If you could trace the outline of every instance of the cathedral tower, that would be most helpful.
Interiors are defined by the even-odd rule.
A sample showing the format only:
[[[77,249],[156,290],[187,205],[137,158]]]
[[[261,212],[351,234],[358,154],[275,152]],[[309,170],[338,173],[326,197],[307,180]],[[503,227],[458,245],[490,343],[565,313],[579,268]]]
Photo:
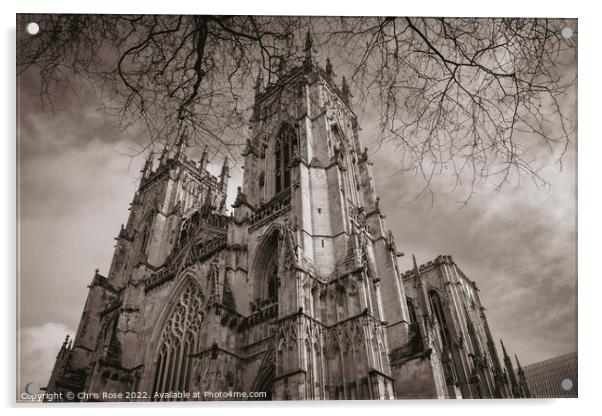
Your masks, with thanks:
[[[257,79],[250,139],[245,150],[244,180],[236,198],[234,220],[241,224],[236,233],[247,248],[249,290],[242,293],[239,312],[245,315],[263,314],[268,307],[273,333],[265,339],[265,330],[250,328],[247,343],[265,343],[265,351],[273,359],[249,364],[246,372],[260,375],[257,380],[271,378],[274,398],[313,399],[394,398],[393,381],[388,358],[388,346],[403,343],[407,312],[397,271],[394,246],[385,226],[374,188],[367,152],[359,145],[357,119],[350,106],[348,87],[346,93],[336,85],[332,65],[328,62],[325,70],[320,68],[311,56],[311,40],[302,65],[271,75],[277,79],[264,87],[262,76]],[[383,296],[389,304],[390,314],[386,317]]]

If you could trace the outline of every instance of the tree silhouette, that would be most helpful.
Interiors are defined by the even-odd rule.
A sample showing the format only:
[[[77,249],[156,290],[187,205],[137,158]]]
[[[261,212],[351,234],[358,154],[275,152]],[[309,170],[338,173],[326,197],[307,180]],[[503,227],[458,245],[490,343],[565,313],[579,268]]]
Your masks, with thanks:
[[[335,76],[330,59],[336,60],[343,94],[352,96],[355,110],[378,116],[379,141],[387,141],[398,147],[400,171],[414,171],[424,179],[424,191],[431,191],[432,178],[441,173],[455,177],[455,183],[489,181],[498,190],[511,181],[511,174],[526,175],[540,185],[546,184],[539,172],[549,158],[538,156],[544,151],[561,161],[574,135],[573,120],[568,119],[563,101],[575,86],[577,45],[576,36],[565,40],[560,34],[567,21],[546,19],[464,18],[350,17],[96,15],[18,15],[19,28],[35,20],[42,30],[35,37],[21,33],[17,40],[17,60],[18,76],[27,71],[37,72],[40,98],[52,108],[54,99],[70,87],[75,80],[84,80],[97,88],[107,112],[119,117],[121,127],[143,126],[148,133],[147,148],[158,142],[174,141],[184,128],[193,143],[206,145],[220,153],[237,159],[245,142],[258,74],[269,84],[286,88],[285,71],[303,59],[308,50],[326,63],[326,72]]]

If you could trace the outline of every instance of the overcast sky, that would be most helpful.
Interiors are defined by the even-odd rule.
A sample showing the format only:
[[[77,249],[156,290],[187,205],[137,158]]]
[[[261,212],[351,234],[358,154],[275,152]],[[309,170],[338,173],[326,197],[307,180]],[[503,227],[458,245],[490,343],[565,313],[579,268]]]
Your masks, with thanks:
[[[496,194],[490,185],[479,186],[468,205],[462,207],[462,187],[454,194],[436,196],[433,205],[428,194],[415,200],[421,183],[411,175],[398,173],[397,154],[388,146],[377,148],[371,144],[371,120],[363,118],[360,138],[371,149],[376,186],[390,227],[396,238],[398,249],[407,255],[400,259],[401,270],[411,269],[411,254],[415,253],[419,263],[425,263],[440,254],[450,254],[469,278],[476,281],[495,338],[503,338],[508,349],[517,353],[523,365],[577,350],[576,247],[576,182],[574,145],[568,150],[562,170],[552,161],[542,173],[553,187],[543,192],[527,181]],[[125,156],[140,137],[117,132],[98,108],[96,98],[91,91],[82,90],[61,100],[62,110],[53,113],[43,110],[38,98],[30,96],[32,81],[25,78],[21,85],[19,130],[20,134],[20,296],[21,384],[31,382],[46,385],[56,353],[65,335],[75,332],[95,268],[106,274],[112,257],[114,241],[121,223],[125,223],[142,161]],[[229,190],[235,190],[243,177],[240,169],[234,168]],[[569,96],[564,105],[568,111],[576,112],[576,96]]]

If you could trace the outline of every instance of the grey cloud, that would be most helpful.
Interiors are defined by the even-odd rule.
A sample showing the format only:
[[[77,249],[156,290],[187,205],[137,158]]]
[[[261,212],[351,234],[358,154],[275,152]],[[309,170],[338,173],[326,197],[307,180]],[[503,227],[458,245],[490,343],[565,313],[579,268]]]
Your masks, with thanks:
[[[409,203],[418,193],[420,184],[408,175],[395,174],[397,160],[394,151],[386,146],[373,156],[377,189],[382,197],[381,204],[384,208],[389,226],[396,236],[398,248],[408,254],[416,253],[419,261],[428,261],[440,254],[451,254],[461,268],[472,279],[476,281],[494,333],[507,340],[507,346],[519,355],[523,364],[537,361],[577,349],[576,327],[576,188],[574,162],[574,152],[568,153],[563,171],[553,164],[544,172],[553,185],[549,193],[526,182],[515,188],[510,187],[498,193],[485,186],[480,186],[468,205],[461,207],[456,194],[436,194],[433,207],[427,194]],[[402,269],[411,269],[411,256],[407,256],[400,261]]]

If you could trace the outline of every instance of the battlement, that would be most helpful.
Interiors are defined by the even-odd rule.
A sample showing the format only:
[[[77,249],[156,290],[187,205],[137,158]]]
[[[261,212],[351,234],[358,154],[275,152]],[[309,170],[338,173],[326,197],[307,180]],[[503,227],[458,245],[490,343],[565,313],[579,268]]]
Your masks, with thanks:
[[[147,175],[144,175],[141,180],[140,189],[143,189],[147,187],[156,180],[161,177],[171,169],[179,165],[183,167],[196,179],[200,182],[203,182],[218,189],[219,178],[208,171],[205,167],[201,160],[196,161],[185,155],[183,155],[176,159],[170,158],[160,162],[160,164],[155,168],[148,171]]]
[[[428,262],[419,266],[418,267],[419,272],[423,273],[431,270],[443,264],[448,264],[450,265],[455,264],[451,255],[438,255],[435,259]],[[416,272],[414,268],[405,272],[401,276],[402,280],[407,280],[414,277]]]
[[[339,86],[334,82],[335,75],[333,69],[333,65],[328,57],[324,69],[320,66],[313,55],[313,51],[312,46],[313,42],[308,31],[305,41],[305,58],[300,62],[295,62],[292,67],[286,67],[289,63],[282,59],[275,70],[270,69],[270,75],[274,74],[274,79],[270,76],[267,85],[264,86],[263,74],[261,70],[258,75],[255,87],[255,104],[253,114],[253,120],[261,119],[262,115],[266,115],[274,97],[281,95],[284,90],[289,89],[293,90],[307,84],[313,84],[319,80],[323,81],[330,91],[342,102],[349,112],[353,113],[350,100],[352,96],[349,86],[344,75],[341,79],[341,85]]]
[[[257,93],[255,103],[257,105],[261,105],[270,97],[277,93],[281,92],[284,87],[296,85],[295,79],[298,79],[311,84],[321,78],[328,86],[341,100],[347,106],[349,111],[352,111],[350,103],[350,96],[346,81],[342,83],[340,87],[334,82],[334,75],[327,70],[321,67],[312,59],[310,62],[306,61],[299,65],[293,67],[275,81],[269,83],[265,86],[261,85]]]

